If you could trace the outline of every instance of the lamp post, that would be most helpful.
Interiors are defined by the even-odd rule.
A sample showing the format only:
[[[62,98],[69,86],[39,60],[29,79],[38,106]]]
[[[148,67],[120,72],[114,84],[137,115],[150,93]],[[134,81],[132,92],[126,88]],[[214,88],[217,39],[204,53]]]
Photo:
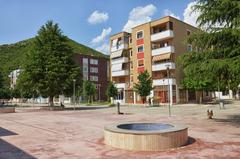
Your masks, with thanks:
[[[76,79],[73,79],[73,99],[74,109],[75,111],[75,87]]]
[[[169,70],[170,64],[166,64],[165,66],[167,70],[168,86],[168,104],[169,114],[169,118],[171,116],[171,112],[170,101],[170,88],[169,75]]]

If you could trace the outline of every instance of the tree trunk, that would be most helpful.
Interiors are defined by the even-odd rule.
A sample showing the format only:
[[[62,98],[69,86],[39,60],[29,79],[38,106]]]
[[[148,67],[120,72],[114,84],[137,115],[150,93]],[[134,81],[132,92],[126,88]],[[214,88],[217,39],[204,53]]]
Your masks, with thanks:
[[[146,98],[147,97],[142,97],[142,103],[145,104]]]
[[[51,96],[49,96],[49,104],[50,106],[54,106],[53,97]]]
[[[200,104],[202,104],[203,98],[203,91],[200,91],[200,100],[199,98],[200,102],[199,100]]]

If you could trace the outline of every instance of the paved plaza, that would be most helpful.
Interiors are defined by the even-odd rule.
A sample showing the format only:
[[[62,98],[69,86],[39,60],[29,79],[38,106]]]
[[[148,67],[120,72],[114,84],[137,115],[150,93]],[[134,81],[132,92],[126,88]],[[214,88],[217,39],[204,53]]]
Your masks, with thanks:
[[[173,158],[192,159],[212,158],[223,159],[239,158],[240,154],[240,102],[236,102],[226,105],[226,109],[220,110],[218,105],[198,105],[194,104],[178,105],[172,107],[172,117],[168,117],[168,106],[154,107],[132,106],[123,106],[120,110],[126,114],[122,115],[116,115],[116,107],[92,106],[82,107],[75,111],[71,110],[61,111],[41,111],[25,112],[23,108],[17,109],[17,113],[0,114],[0,159],[13,159],[31,158],[54,159],[58,158],[75,159],[125,159],[130,158],[141,159],[145,158],[152,159],[158,158],[171,159]],[[178,124],[186,124],[189,128],[189,144],[180,148],[156,152],[144,152],[130,151],[112,148],[103,144],[103,129],[105,125],[122,121],[143,121],[166,122]],[[214,115],[212,120],[207,119],[207,109],[213,110]]]

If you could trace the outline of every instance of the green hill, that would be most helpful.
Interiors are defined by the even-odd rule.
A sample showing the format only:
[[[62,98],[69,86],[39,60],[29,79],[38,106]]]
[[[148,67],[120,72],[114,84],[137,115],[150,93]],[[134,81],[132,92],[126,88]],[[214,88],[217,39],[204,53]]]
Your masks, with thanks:
[[[10,44],[0,45],[0,70],[3,74],[5,79],[7,79],[7,76],[11,71],[20,67],[22,63],[24,63],[26,55],[26,54],[29,50],[34,38],[30,38],[32,39],[29,39],[12,44]],[[84,45],[78,43],[70,39],[68,39],[69,46],[70,45],[71,45],[75,53],[78,53],[86,55],[91,55],[97,57],[109,58],[110,57]]]

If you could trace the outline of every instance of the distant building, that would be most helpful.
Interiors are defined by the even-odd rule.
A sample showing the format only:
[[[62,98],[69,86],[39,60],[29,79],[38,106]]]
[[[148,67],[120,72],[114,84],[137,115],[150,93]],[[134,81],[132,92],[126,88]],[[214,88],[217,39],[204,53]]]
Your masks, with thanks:
[[[19,69],[15,69],[17,70],[12,70],[14,71],[10,72],[9,76],[10,80],[10,88],[14,89],[16,86],[17,79],[20,74],[21,70]]]
[[[83,80],[88,80],[96,84],[97,92],[94,97],[94,100],[106,101],[107,99],[106,92],[108,83],[110,79],[110,73],[109,75],[110,70],[109,63],[109,59],[102,57],[98,57],[85,55],[79,54],[75,54],[74,57],[75,62],[82,68],[82,72]]]

